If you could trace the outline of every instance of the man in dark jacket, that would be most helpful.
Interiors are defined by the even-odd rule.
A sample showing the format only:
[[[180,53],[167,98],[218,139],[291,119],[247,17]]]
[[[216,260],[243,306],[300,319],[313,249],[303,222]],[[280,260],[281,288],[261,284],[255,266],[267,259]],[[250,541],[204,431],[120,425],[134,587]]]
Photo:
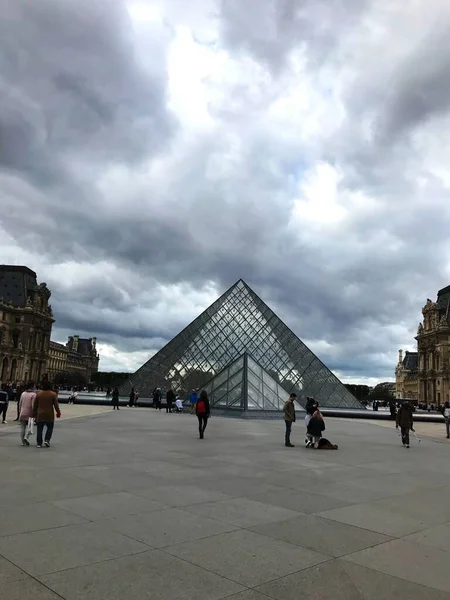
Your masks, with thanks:
[[[172,413],[172,408],[175,401],[175,394],[171,388],[167,391],[166,398],[166,413]]]
[[[5,424],[7,423],[6,418],[8,407],[9,402],[7,386],[6,384],[3,384],[0,391],[0,414],[2,419],[2,423]]]
[[[408,402],[404,402],[400,408],[397,414],[396,421],[396,429],[400,426],[401,432],[402,442],[405,447],[410,449],[410,439],[409,434],[410,430],[414,432],[413,423],[413,412],[411,404]]]
[[[294,403],[296,399],[296,394],[291,392],[289,399],[285,402],[283,410],[284,411],[285,429],[285,447],[294,447],[290,440],[291,431],[292,427],[292,423],[296,421],[296,416]]]

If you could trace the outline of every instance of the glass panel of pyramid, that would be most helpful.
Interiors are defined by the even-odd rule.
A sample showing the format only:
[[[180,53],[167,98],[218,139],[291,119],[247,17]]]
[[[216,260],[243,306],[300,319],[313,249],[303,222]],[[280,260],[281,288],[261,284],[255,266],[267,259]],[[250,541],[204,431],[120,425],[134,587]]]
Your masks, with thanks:
[[[221,409],[259,411],[281,411],[288,396],[286,390],[278,383],[255,361],[246,353],[231,363],[222,371],[205,384],[202,389],[206,391],[210,400],[211,407]],[[300,405],[296,408],[301,410]]]
[[[133,385],[139,389],[141,397],[150,396],[155,386],[166,390],[170,387],[186,399],[193,389],[198,390],[214,377],[246,353],[265,370],[268,375],[288,393],[296,392],[301,404],[306,396],[314,396],[323,407],[344,408],[362,408],[362,406],[337,378],[281,320],[244,281],[240,280],[130,377],[129,381],[121,386],[120,393],[127,394]],[[229,377],[225,374],[224,381]]]

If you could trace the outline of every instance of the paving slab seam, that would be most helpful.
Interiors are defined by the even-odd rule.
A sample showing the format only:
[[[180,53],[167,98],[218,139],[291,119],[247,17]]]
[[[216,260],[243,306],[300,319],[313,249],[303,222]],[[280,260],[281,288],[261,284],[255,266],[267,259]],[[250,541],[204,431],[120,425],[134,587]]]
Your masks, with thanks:
[[[318,550],[290,541],[287,543],[306,550],[320,553],[327,556],[334,560],[341,559],[348,555],[348,553],[337,557],[330,555],[324,550]],[[366,546],[364,550],[382,545],[393,541],[397,539],[402,539],[384,534],[380,534],[390,539],[388,539],[381,542]],[[299,516],[314,516],[324,521],[330,521],[334,523],[342,523],[337,521],[332,521],[331,519],[327,519],[317,514],[309,514],[299,513]],[[279,538],[275,538],[269,534],[264,533],[258,530],[256,533],[269,538],[276,541]],[[254,533],[256,532],[250,527],[257,527],[258,525],[253,526],[248,526],[239,528],[249,532]],[[264,525],[272,523],[283,523],[288,521],[291,519],[286,519],[282,521],[274,520],[276,521],[268,521],[263,523]],[[349,525],[352,527],[373,533],[380,533],[370,530],[354,525]],[[412,533],[418,533],[417,531]],[[412,535],[411,533],[406,535]],[[355,554],[353,552],[349,554]],[[360,550],[356,552],[362,551]]]
[[[63,600],[67,600],[67,598],[61,595],[55,591],[43,582],[39,580],[36,576],[30,573],[24,568],[19,566],[10,559],[6,557],[0,553],[0,557],[13,565],[22,572],[26,574],[26,578],[15,580],[18,581],[25,581],[28,579],[34,580],[38,584],[44,587],[52,593],[57,596]],[[5,585],[7,585],[7,581]]]
[[[389,534],[382,533],[378,531],[357,525],[355,525],[342,521],[337,520],[330,517],[324,517],[321,513],[329,511],[319,511],[316,513],[311,513],[316,517],[336,523],[341,523],[367,531],[372,533],[376,533],[387,536],[393,538],[389,541],[397,540],[407,536],[396,536]],[[429,527],[425,527],[417,530],[411,531],[405,535],[412,535],[416,533],[420,533]],[[387,540],[381,543],[389,543]],[[357,504],[352,506],[356,507],[360,505]],[[361,505],[367,503],[360,503]],[[375,544],[376,546],[381,544]]]
[[[200,565],[185,558],[174,555],[166,551],[172,544],[161,548],[157,548],[158,551],[160,551],[174,559],[180,560],[190,565],[203,570],[214,575],[222,578],[233,583],[235,583],[245,588],[245,591],[254,590],[258,587],[285,577],[311,568],[311,565],[288,573],[283,575],[284,576],[277,577],[272,580],[265,581],[263,584],[258,584],[255,586],[249,587],[243,583],[225,576],[205,567],[204,565]],[[319,562],[312,566],[323,565],[337,559],[331,558]],[[212,536],[206,536],[209,537],[214,537],[217,535],[224,535],[222,534],[215,534]],[[237,594],[235,593],[225,597],[229,597]],[[191,543],[189,542],[182,542],[180,545],[184,543]],[[271,595],[267,597],[272,598]],[[200,539],[206,539],[204,538],[197,538]]]
[[[153,551],[158,549],[151,547],[147,548],[133,553],[97,561],[87,563],[65,568],[38,574],[33,576],[29,575],[41,583],[43,582],[38,578],[59,573],[63,573],[82,568],[89,567],[118,560],[125,558],[133,557]],[[141,544],[146,545],[142,541]]]
[[[412,580],[408,579],[397,574],[394,575],[385,571],[380,570],[371,566],[364,565],[363,568],[371,570],[386,576],[394,577],[401,580],[409,583],[413,583],[418,586],[428,589],[436,590],[440,592],[449,593],[445,590],[429,585],[422,584]],[[344,560],[350,564],[355,564],[361,566],[357,563],[353,563],[352,561],[348,561],[345,559],[353,554],[358,554],[358,552],[355,552],[338,558],[340,560]],[[418,543],[414,545],[419,545]],[[414,543],[415,542],[409,542]],[[450,599],[450,593],[449,596]]]

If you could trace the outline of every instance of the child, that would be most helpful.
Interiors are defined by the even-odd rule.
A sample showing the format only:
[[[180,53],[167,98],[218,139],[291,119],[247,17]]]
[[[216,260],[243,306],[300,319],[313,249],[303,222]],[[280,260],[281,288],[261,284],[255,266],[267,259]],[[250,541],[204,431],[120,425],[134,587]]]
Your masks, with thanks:
[[[308,423],[307,432],[308,442],[306,447],[314,447],[316,450],[319,446],[319,443],[322,433],[325,429],[324,421],[322,415],[318,409],[316,404],[316,409],[310,419]]]

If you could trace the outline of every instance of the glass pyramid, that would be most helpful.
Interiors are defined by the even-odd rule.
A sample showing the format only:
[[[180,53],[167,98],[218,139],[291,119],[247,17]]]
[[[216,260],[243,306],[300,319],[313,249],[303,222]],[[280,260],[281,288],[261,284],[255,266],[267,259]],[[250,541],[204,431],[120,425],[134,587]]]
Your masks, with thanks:
[[[278,412],[282,410],[288,395],[283,387],[279,384],[255,361],[246,353],[231,363],[202,387],[208,394],[212,408],[237,410],[264,411]]]
[[[240,280],[140,368],[120,389],[120,394],[127,394],[133,385],[139,389],[141,397],[150,396],[155,386],[166,390],[170,386],[182,397],[187,397],[192,389],[199,389],[245,353],[255,361],[288,393],[296,392],[301,405],[307,396],[313,396],[318,399],[322,407],[345,408],[363,408],[359,402],[331,372],[281,320],[244,281]]]

